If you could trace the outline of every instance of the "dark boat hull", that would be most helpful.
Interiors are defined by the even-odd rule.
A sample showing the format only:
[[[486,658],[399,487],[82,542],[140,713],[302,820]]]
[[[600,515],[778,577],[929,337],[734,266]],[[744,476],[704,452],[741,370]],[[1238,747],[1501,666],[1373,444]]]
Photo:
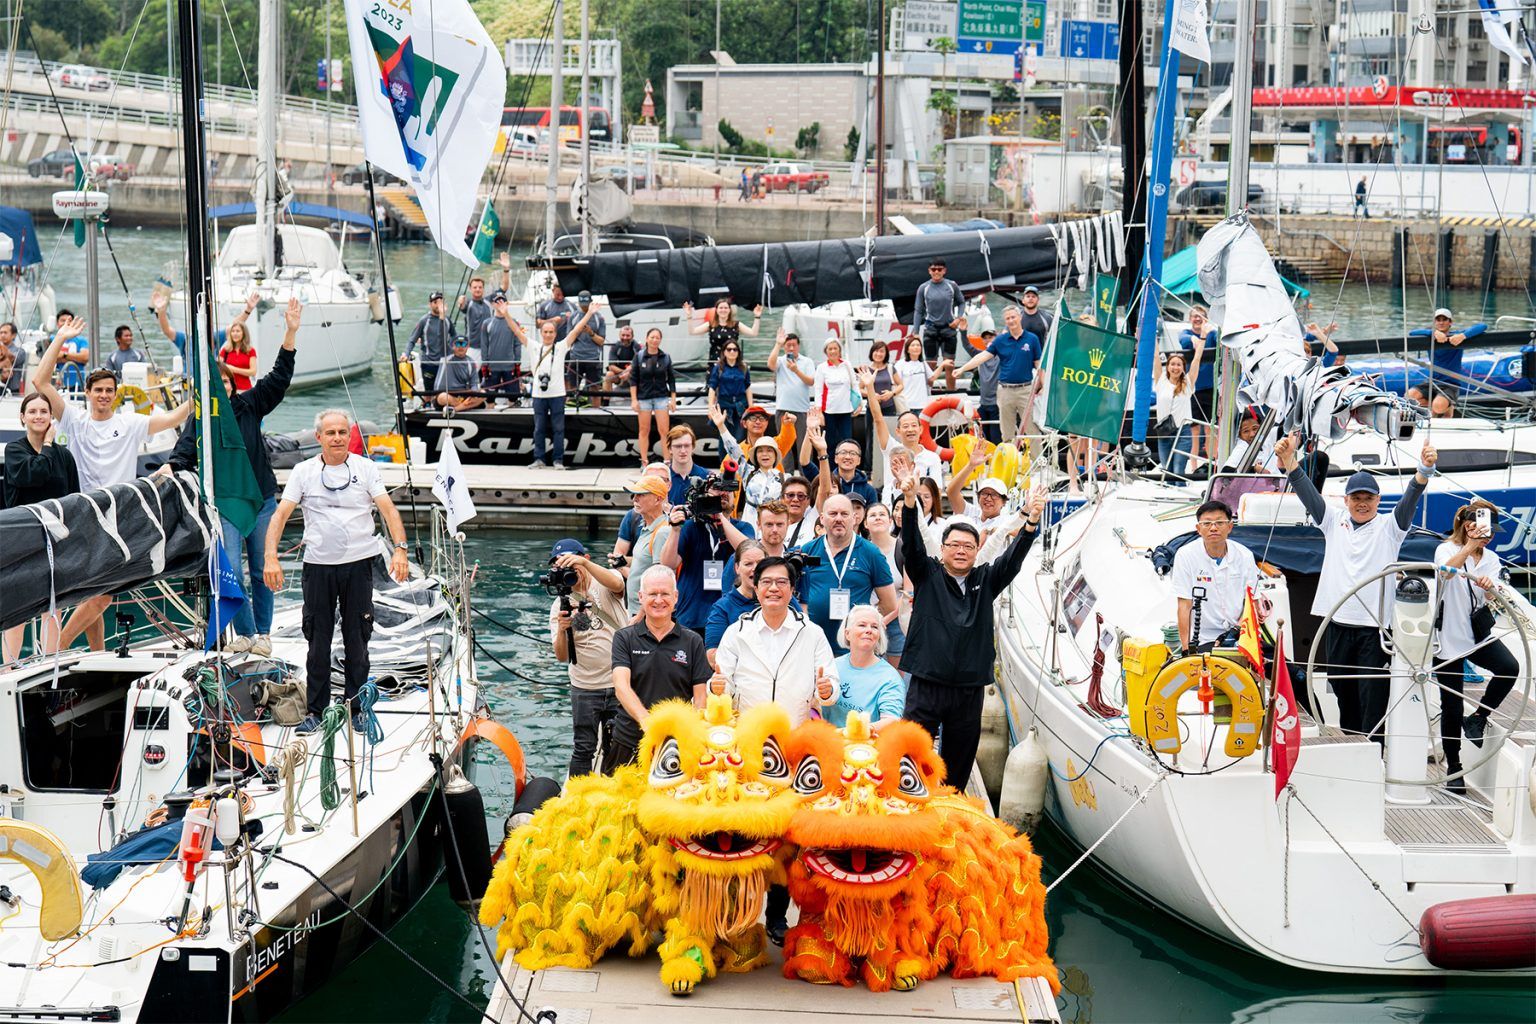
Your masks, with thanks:
[[[447,416],[435,408],[406,414],[409,436],[425,440],[430,459],[436,460],[444,432],[450,431],[462,462],[526,467],[533,462],[533,413],[529,407],[500,410],[479,410]],[[626,403],[622,406],[566,410],[564,434],[566,466],[639,468],[637,417]],[[715,465],[723,454],[718,433],[702,405],[680,407],[669,419],[672,426],[683,424],[692,427],[698,439],[694,455],[702,464]],[[664,458],[654,424],[652,430],[652,460]]]

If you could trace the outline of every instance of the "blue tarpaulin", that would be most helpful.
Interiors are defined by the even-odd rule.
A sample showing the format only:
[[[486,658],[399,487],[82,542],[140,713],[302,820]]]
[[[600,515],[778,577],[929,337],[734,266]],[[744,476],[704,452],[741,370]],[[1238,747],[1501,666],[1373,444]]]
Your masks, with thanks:
[[[93,889],[103,889],[111,885],[124,868],[135,866],[160,864],[173,857],[181,839],[183,820],[173,820],[161,825],[140,830],[107,851],[87,855],[87,865],[81,872],[81,879]],[[212,849],[217,850],[223,847],[216,838],[211,838]]]
[[[283,216],[313,218],[340,222],[371,229],[373,226],[367,215],[329,206],[296,201],[289,203],[283,210]],[[208,212],[208,219],[219,219],[243,216],[255,216],[256,211],[254,203],[245,203],[231,204],[210,208]]]
[[[1162,286],[1170,294],[1182,297],[1201,297],[1195,246],[1191,246],[1167,257],[1163,263]],[[1282,282],[1288,294],[1294,298],[1307,298],[1310,294],[1309,290],[1281,277]]]
[[[29,213],[13,207],[0,206],[0,233],[11,238],[14,243],[14,251],[9,259],[0,261],[0,266],[22,268],[40,263],[42,259],[40,245],[33,219]]]

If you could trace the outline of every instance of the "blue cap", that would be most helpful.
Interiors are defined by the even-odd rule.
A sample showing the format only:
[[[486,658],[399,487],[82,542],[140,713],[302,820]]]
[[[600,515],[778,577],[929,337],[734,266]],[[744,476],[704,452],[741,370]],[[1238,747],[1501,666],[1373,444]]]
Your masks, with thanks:
[[[549,561],[553,562],[562,555],[571,554],[587,555],[587,550],[581,542],[572,538],[567,538],[557,541],[552,548]]]
[[[1352,474],[1348,479],[1345,491],[1346,495],[1363,492],[1380,495],[1380,487],[1375,477],[1370,473],[1362,471]]]

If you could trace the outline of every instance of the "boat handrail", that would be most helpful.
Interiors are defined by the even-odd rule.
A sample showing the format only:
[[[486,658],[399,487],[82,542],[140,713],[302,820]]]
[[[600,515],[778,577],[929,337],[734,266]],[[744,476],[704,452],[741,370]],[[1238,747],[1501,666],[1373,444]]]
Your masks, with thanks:
[[[1496,331],[1501,325],[1507,322],[1514,324],[1521,324],[1536,327],[1536,318],[1510,315],[1500,315],[1495,321],[1493,326]]]

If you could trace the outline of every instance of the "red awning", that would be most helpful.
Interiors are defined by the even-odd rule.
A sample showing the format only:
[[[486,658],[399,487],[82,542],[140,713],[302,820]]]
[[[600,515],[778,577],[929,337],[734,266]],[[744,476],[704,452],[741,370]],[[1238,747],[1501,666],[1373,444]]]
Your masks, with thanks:
[[[1518,110],[1528,105],[1536,105],[1536,90],[1445,88],[1428,88],[1385,86],[1379,85],[1345,88],[1336,87],[1260,88],[1253,91],[1253,106],[1257,108],[1313,108],[1341,110],[1347,107],[1404,107],[1413,109],[1488,110]]]

